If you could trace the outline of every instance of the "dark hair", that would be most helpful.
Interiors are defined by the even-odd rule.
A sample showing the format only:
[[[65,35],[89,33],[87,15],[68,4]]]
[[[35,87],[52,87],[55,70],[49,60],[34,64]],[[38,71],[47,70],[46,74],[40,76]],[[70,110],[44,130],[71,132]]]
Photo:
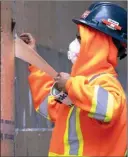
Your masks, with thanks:
[[[126,51],[126,49],[119,40],[112,38],[114,43],[118,50],[118,56],[120,59],[120,60],[126,57],[127,56]]]

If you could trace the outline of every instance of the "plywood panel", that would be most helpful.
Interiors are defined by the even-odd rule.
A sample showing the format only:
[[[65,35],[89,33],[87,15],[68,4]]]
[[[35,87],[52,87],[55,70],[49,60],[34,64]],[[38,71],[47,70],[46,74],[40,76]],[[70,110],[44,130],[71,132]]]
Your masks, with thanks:
[[[14,154],[14,113],[15,115],[14,108],[14,53],[13,40],[13,36],[11,32],[11,3],[9,2],[3,2],[2,0],[1,5],[1,23],[2,27],[1,38],[1,122],[1,155],[4,156],[13,156]]]

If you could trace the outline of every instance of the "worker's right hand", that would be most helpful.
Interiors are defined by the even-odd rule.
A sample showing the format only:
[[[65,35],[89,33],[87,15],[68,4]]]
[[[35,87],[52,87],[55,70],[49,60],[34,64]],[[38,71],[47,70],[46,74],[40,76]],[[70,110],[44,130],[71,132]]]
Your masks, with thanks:
[[[29,33],[24,33],[20,35],[20,38],[33,49],[37,48],[36,47],[36,42],[33,36]]]

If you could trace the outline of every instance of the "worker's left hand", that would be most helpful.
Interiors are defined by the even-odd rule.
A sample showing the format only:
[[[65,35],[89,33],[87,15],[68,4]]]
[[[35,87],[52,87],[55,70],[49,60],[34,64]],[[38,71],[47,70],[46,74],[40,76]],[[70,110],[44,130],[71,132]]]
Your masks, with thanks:
[[[34,37],[29,33],[22,33],[20,36],[21,39],[33,49],[36,49],[36,41]]]
[[[58,74],[54,79],[56,82],[56,87],[58,90],[66,92],[66,87],[65,89],[66,83],[70,77],[70,74],[62,72]]]

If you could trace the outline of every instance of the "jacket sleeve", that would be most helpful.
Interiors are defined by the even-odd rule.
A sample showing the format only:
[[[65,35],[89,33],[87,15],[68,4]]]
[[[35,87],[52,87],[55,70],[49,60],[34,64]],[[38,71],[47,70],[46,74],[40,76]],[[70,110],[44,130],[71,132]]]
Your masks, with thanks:
[[[106,74],[106,75],[103,76],[103,75],[94,80],[89,83],[89,82],[86,77],[82,76],[71,77],[67,82],[66,85],[67,92],[74,105],[80,108],[88,113],[87,115],[91,118],[93,118],[101,122],[105,123],[109,123],[117,119],[121,113],[123,108],[126,103],[126,98],[122,88],[120,84],[116,78],[112,76]]]
[[[30,88],[33,100],[33,102],[35,110],[49,120],[56,122],[55,121],[57,116],[57,112],[59,107],[59,105],[54,99],[54,97],[50,96],[50,90],[54,82],[54,80],[48,75],[44,72],[41,71],[35,67],[31,65],[29,68],[30,74],[28,78]]]

